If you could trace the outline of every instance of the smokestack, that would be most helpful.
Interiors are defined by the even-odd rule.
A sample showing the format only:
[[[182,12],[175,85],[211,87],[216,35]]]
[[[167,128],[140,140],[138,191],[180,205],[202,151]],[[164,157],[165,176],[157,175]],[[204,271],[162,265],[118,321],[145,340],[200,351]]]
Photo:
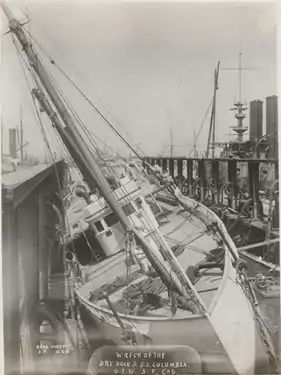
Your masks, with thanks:
[[[268,134],[277,133],[267,138],[270,147],[269,148],[268,153],[268,157],[277,158],[278,156],[278,133],[277,135],[278,129],[278,110],[277,103],[278,97],[275,95],[266,98],[266,134]]]
[[[252,141],[258,141],[263,135],[263,102],[259,100],[255,100],[250,102],[250,129],[249,140]]]
[[[12,158],[16,159],[16,129],[12,128],[14,129],[9,129],[9,153]]]

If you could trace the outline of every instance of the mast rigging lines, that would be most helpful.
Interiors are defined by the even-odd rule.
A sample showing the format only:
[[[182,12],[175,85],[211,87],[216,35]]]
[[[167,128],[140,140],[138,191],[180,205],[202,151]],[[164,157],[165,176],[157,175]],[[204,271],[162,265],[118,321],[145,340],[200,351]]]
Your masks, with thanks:
[[[125,139],[125,138],[107,118],[97,107],[89,98],[78,86],[70,77],[56,62],[46,51],[40,44],[32,34],[31,34],[23,27],[25,31],[37,45],[47,57],[51,63],[53,65],[57,67],[57,68],[62,74],[80,94],[103,120],[115,133],[130,149],[138,158],[142,159],[141,152],[143,155],[143,152],[141,151],[139,146],[137,145],[131,146],[133,145],[129,142],[133,142],[133,141],[130,137],[120,125],[119,125],[126,135],[130,140],[130,141]],[[117,121],[116,118],[115,121]]]

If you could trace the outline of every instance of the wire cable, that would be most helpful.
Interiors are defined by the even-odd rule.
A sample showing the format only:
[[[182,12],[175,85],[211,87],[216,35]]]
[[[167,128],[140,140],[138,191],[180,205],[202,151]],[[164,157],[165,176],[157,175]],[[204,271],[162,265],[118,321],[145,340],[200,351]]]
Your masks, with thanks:
[[[32,96],[33,105],[36,112],[36,115],[37,119],[36,123],[40,125],[41,129],[41,133],[44,141],[50,154],[50,158],[51,158],[55,173],[58,185],[59,193],[60,199],[61,197],[63,211],[65,212],[64,202],[63,197],[61,182],[59,176],[59,175],[53,154],[47,137],[46,134],[43,123],[36,105],[34,97]],[[20,65],[22,69],[29,92],[31,92],[31,88],[23,65],[24,63],[30,72],[30,68],[22,55],[21,51],[19,47],[16,42],[14,35],[12,33],[12,39],[16,49],[17,54],[19,58]],[[66,219],[66,223],[69,229],[69,225],[66,214],[64,216]],[[76,254],[75,248],[73,243],[72,242],[72,247],[75,254]],[[30,75],[34,78],[35,78],[32,74]],[[38,83],[37,81],[36,84]]]
[[[131,150],[135,155],[141,159],[143,158],[140,154],[141,149],[136,145],[134,146],[140,150],[136,150],[114,126],[97,107],[84,93],[76,84],[70,77],[51,57],[35,38],[30,34],[30,36],[35,42],[42,51],[47,56],[51,63],[51,64],[55,65],[58,69],[64,76],[82,96],[99,115],[105,122],[118,136]],[[28,33],[29,33],[26,29],[25,27],[24,30]]]

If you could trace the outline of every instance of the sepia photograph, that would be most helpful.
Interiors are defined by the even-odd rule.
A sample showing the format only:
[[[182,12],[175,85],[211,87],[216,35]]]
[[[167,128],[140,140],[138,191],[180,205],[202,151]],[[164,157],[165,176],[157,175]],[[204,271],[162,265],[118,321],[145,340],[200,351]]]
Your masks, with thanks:
[[[220,2],[136,0],[0,0],[1,28],[1,87],[0,91],[2,212],[1,293],[2,326],[0,332],[2,354],[0,374],[9,375],[179,375],[196,374],[263,375],[280,373],[280,290],[278,101],[277,68],[278,10],[277,1],[224,1]]]

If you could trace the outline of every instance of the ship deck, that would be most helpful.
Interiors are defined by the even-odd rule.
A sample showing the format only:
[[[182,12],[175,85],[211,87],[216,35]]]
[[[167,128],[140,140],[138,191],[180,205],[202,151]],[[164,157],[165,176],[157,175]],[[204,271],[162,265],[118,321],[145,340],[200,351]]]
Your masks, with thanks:
[[[171,247],[178,245],[184,246],[184,250],[179,254],[177,258],[184,271],[204,260],[206,253],[217,247],[216,239],[208,231],[205,225],[201,220],[189,213],[180,209],[161,202],[161,206],[170,213],[160,221],[160,231]],[[89,281],[79,289],[79,293],[85,298],[90,298],[91,294],[95,291],[118,278],[128,275],[128,271],[126,265],[126,255],[124,251],[116,254],[100,263],[83,267]],[[207,308],[210,304],[218,288],[222,278],[223,272],[218,268],[213,268],[200,271],[200,277],[195,283],[195,288],[200,295]],[[167,290],[158,295],[167,301],[162,307],[148,311],[144,316],[167,317],[171,316],[171,308]],[[110,293],[110,299],[113,304],[121,300],[124,292],[128,286],[146,279],[146,275],[140,275],[138,278],[125,286],[118,289],[114,293]],[[186,310],[178,309],[176,316],[185,316],[193,314]],[[107,302],[101,298],[95,305],[105,308],[108,308]],[[136,272],[139,268],[136,264],[135,266],[130,267],[130,273]]]

